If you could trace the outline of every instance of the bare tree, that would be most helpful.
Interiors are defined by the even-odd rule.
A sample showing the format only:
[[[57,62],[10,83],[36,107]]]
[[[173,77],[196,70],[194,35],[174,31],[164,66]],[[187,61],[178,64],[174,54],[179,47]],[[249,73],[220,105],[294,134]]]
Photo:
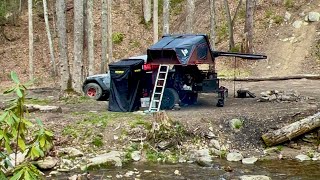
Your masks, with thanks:
[[[253,51],[253,24],[254,6],[254,0],[246,0],[246,12],[245,27],[244,31],[245,37],[245,52],[250,53],[254,52]]]
[[[107,32],[108,36],[108,63],[111,63],[113,60],[113,49],[112,32],[112,1],[114,0],[108,0],[107,3],[108,10],[107,15],[108,13],[108,20],[107,18],[108,24],[107,22],[108,28],[108,34]]]
[[[108,24],[107,3],[108,0],[102,0],[102,8],[101,21],[102,27],[101,32],[102,30],[101,35],[102,46],[101,53],[101,63],[100,72],[103,73],[106,71],[107,55],[107,41],[108,33],[107,35],[108,29]]]
[[[75,92],[81,93],[82,92],[81,87],[83,75],[83,0],[74,0],[74,58],[73,65],[72,82],[72,86]]]
[[[186,32],[189,33],[193,33],[194,17],[194,13],[195,7],[194,0],[187,0],[187,9],[186,24]]]
[[[170,0],[163,0],[163,34],[169,34],[169,30],[170,18]]]
[[[154,36],[153,41],[155,44],[158,40],[158,0],[154,0],[153,3],[154,7],[153,8],[153,28]]]
[[[238,4],[235,11],[233,18],[232,19],[231,14],[228,1],[226,0],[224,0],[225,9],[227,17],[229,33],[229,50],[230,50],[234,49],[235,45],[234,36],[234,24],[238,13],[242,3],[242,0],[239,0]]]
[[[94,29],[93,12],[93,0],[88,0],[87,3],[87,19],[88,25],[87,29],[88,35],[88,59],[89,69],[88,71],[89,75],[93,75],[94,73]]]
[[[29,34],[29,79],[32,80],[34,79],[34,74],[33,59],[33,55],[34,51],[33,47],[34,43],[33,34],[33,19],[32,21],[33,15],[32,9],[33,7],[33,2],[32,0],[28,0],[28,18]]]
[[[56,0],[56,8],[57,26],[59,49],[61,69],[61,83],[60,81],[61,86],[61,90],[64,91],[68,89],[71,89],[71,78],[69,65],[68,56],[67,36],[66,25],[66,15],[65,8],[66,10],[65,0]]]
[[[215,49],[215,39],[216,33],[215,28],[216,30],[215,17],[215,0],[210,0],[210,42],[212,49]]]
[[[53,45],[52,41],[50,28],[48,18],[48,17],[47,0],[43,0],[44,16],[46,28],[47,35],[48,39],[50,55],[52,68],[52,73],[55,77],[56,73],[56,65],[55,61]]]
[[[143,0],[143,9],[144,19],[147,24],[151,19],[151,0]]]

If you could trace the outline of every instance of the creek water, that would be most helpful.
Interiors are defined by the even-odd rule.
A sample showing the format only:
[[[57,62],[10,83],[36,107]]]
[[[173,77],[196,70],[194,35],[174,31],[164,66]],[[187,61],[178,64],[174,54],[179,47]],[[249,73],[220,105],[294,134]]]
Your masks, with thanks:
[[[192,179],[197,180],[205,179],[220,180],[239,179],[240,176],[245,175],[265,175],[271,177],[272,179],[279,180],[320,180],[320,162],[318,161],[299,162],[294,160],[285,160],[263,161],[257,162],[253,165],[244,165],[240,162],[228,162],[220,159],[214,161],[213,165],[210,167],[202,167],[195,164],[190,164],[186,163],[180,164],[160,164],[138,163],[134,163],[118,168],[103,169],[96,171],[90,172],[90,176],[94,179],[133,179],[168,180]],[[129,177],[130,172],[131,170],[131,174]]]

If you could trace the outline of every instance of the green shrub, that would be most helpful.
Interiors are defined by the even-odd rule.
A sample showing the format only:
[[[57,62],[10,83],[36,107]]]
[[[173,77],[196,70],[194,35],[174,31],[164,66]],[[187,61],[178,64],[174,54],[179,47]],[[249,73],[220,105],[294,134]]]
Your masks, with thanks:
[[[284,21],[284,20],[283,16],[277,15],[273,17],[274,23],[278,24],[282,24]]]
[[[284,4],[287,9],[289,9],[294,7],[294,1],[292,0],[285,0]]]

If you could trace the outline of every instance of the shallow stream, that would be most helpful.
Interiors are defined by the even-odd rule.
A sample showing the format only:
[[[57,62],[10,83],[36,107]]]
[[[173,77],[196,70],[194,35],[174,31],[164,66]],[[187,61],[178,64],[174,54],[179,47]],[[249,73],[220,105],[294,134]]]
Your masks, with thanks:
[[[320,162],[318,161],[299,162],[294,160],[284,160],[266,161],[258,162],[253,165],[244,165],[239,162],[229,162],[217,159],[211,167],[202,167],[195,164],[172,164],[174,165],[162,164],[134,163],[120,168],[101,169],[90,173],[91,178],[96,179],[147,179],[155,180],[192,179],[196,180],[205,179],[220,180],[239,179],[240,176],[245,175],[265,175],[271,177],[272,179],[279,180],[320,180]],[[72,174],[68,174],[70,177]]]

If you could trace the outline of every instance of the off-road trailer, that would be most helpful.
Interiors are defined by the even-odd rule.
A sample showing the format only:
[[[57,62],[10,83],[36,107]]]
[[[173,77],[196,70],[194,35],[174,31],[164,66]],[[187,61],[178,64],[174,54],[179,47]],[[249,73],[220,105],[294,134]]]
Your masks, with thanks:
[[[215,58],[222,56],[256,60],[261,59],[266,59],[267,57],[263,55],[222,52],[221,51],[212,51],[207,35],[166,35],[156,43],[147,49],[147,56],[144,58],[131,58],[122,60],[109,65],[110,75],[111,79],[110,84],[110,90],[109,111],[135,111],[140,104],[140,100],[145,99],[149,99],[149,111],[158,111],[161,109],[170,109],[177,105],[193,104],[197,102],[198,93],[218,93],[218,101],[217,106],[224,106],[224,101],[228,94],[228,89],[224,87],[220,86],[215,67]],[[201,65],[211,66],[210,70],[202,70],[198,67]]]

